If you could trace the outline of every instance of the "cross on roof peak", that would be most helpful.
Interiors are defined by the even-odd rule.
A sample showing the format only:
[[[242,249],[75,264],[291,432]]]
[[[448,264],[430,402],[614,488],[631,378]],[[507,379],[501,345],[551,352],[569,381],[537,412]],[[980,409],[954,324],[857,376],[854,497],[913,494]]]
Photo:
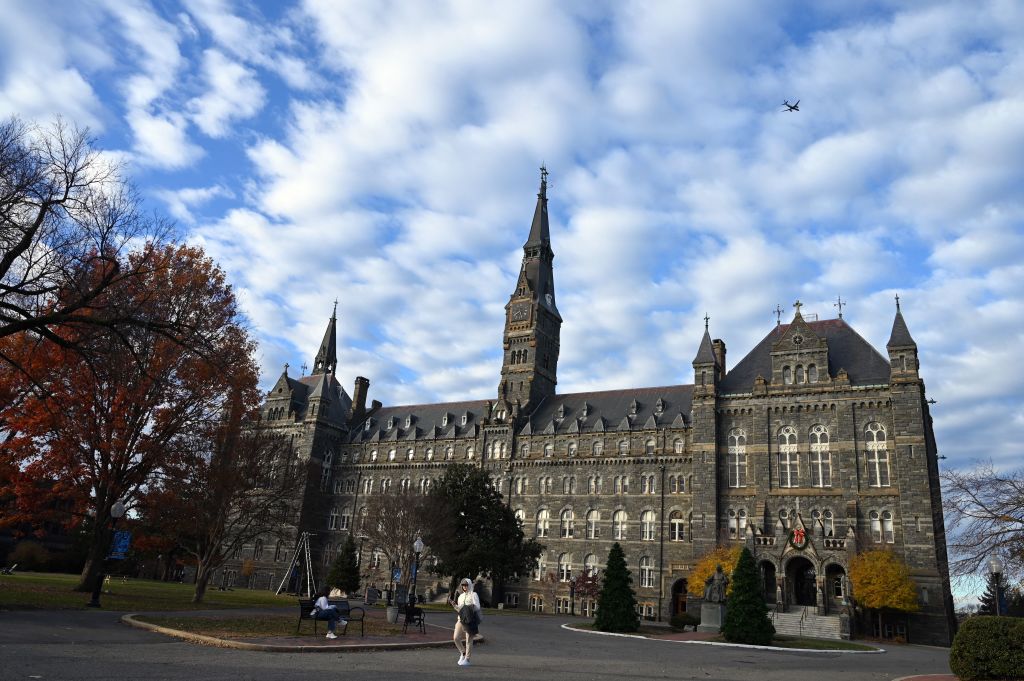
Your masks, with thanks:
[[[793,305],[794,308],[796,308],[796,314],[798,315],[802,314],[800,309],[804,304],[798,299]]]
[[[837,302],[832,305],[838,308],[838,318],[841,319],[844,317],[842,311],[843,307],[846,303],[841,298],[841,296],[837,296]]]

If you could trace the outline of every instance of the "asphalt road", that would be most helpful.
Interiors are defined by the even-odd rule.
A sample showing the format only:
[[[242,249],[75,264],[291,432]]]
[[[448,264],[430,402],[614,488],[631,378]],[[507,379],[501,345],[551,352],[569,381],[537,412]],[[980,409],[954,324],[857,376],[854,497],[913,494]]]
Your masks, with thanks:
[[[472,667],[459,668],[455,649],[303,654],[259,653],[201,646],[119,624],[119,612],[0,612],[0,680],[51,679],[55,681],[139,679],[162,681],[333,679],[429,681],[454,678],[531,680],[706,679],[768,681],[892,679],[913,674],[949,673],[947,649],[897,645],[883,654],[808,653],[764,651],[602,636],[561,630],[562,618],[525,616],[489,616],[482,625],[489,642],[475,649]]]

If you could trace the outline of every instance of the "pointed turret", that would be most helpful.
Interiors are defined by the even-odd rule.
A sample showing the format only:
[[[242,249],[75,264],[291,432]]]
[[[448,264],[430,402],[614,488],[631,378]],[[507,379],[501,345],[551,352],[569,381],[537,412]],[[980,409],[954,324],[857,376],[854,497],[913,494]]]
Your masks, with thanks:
[[[712,341],[708,328],[706,327],[703,337],[696,356],[693,361],[694,366],[701,364],[709,364],[714,365],[717,363]]]
[[[336,312],[337,302],[335,302],[334,309],[322,342],[314,360],[313,374],[319,374],[334,373],[337,365],[336,340]]]
[[[918,358],[918,348],[910,333],[901,311],[898,294],[896,300],[896,312],[889,340],[886,347],[888,352],[891,370],[891,377],[917,380],[919,363]]]
[[[902,314],[899,302],[899,298],[897,294],[896,299],[897,309],[889,341],[888,340],[886,348],[905,347],[917,346],[911,335]]]
[[[709,317],[705,314],[705,330],[697,354],[692,363],[694,371],[694,383],[701,390],[706,390],[710,396],[714,394],[714,387],[721,378],[721,370],[715,350],[715,345],[709,333]]]

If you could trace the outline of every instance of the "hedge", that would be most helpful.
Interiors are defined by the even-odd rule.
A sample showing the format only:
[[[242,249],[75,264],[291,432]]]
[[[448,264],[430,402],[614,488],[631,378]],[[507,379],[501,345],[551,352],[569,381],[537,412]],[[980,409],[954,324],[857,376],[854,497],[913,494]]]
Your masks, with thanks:
[[[963,681],[987,679],[1024,679],[1024,619],[1018,618],[987,616],[978,616],[967,619],[961,624],[953,642],[950,655],[950,668]]]

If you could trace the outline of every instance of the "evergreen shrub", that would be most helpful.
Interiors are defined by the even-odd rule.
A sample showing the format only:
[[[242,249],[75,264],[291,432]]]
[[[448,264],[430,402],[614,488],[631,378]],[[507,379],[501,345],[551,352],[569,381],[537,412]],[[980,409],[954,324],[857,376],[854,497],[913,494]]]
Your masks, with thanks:
[[[603,576],[602,588],[599,596],[597,613],[594,626],[600,631],[617,632],[636,632],[639,628],[639,619],[634,592],[631,585],[632,579],[626,565],[623,550],[617,541],[611,549]]]
[[[758,573],[753,556],[748,548],[744,548],[740,556],[731,579],[731,592],[727,599],[725,619],[722,630],[726,640],[731,642],[760,645],[769,645],[775,633],[774,627],[768,616],[768,611],[762,592]]]
[[[1008,617],[976,616],[966,620],[961,624],[953,642],[950,655],[950,669],[963,681],[990,679],[1024,679],[1024,619]]]

